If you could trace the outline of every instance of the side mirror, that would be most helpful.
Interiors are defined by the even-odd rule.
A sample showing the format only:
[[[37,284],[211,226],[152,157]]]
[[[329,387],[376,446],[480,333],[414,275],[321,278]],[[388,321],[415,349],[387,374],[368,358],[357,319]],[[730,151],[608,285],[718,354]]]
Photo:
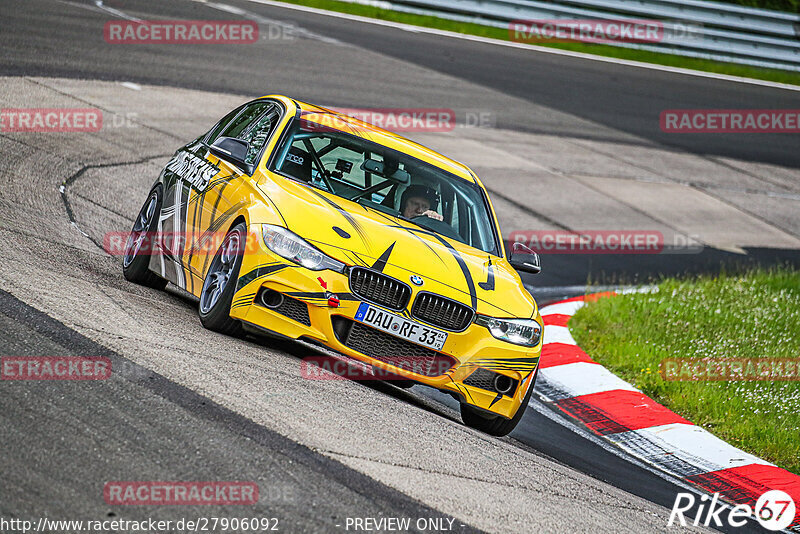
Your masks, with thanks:
[[[210,147],[210,151],[220,159],[229,162],[249,174],[252,174],[254,170],[254,165],[246,163],[246,159],[249,148],[249,143],[239,139],[228,137],[219,137]]]
[[[528,247],[521,243],[517,242],[512,245],[512,253],[509,259],[510,264],[517,270],[534,274],[538,274],[541,270],[539,255]]]

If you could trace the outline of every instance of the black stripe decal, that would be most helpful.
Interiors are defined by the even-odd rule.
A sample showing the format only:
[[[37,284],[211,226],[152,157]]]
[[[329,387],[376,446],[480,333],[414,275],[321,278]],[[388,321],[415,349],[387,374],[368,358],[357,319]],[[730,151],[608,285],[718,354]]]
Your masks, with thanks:
[[[272,264],[270,265],[260,266],[239,277],[236,290],[237,291],[251,283],[258,278],[277,272],[285,268],[291,266],[284,264]]]
[[[219,204],[222,198],[223,193],[229,182],[225,181],[219,191],[218,196],[215,202],[212,210],[211,219],[209,223],[209,228],[214,226],[217,217],[218,209]],[[208,261],[208,257],[206,257],[203,268],[203,272],[205,272],[206,265]],[[194,253],[194,249],[190,255],[190,261],[191,263],[191,258]],[[205,233],[200,237],[204,237]],[[202,219],[202,213],[201,216]]]
[[[480,367],[487,369],[495,371],[509,371],[526,372],[530,372],[534,370],[536,366],[529,366],[513,365],[509,366],[501,365],[483,365]]]
[[[231,309],[247,306],[253,303],[253,300],[247,300],[236,304],[231,305]]]
[[[433,232],[430,232],[423,229],[410,228],[402,226],[393,226],[399,228],[403,228],[407,230],[411,233],[417,232],[434,237],[446,247],[456,259],[459,264],[467,282],[473,305],[473,309],[476,309],[477,297],[475,291],[474,282],[468,269],[465,262],[456,249],[439,235]],[[496,308],[501,310],[506,313],[511,314],[508,311],[493,303],[484,300],[484,301]]]
[[[371,269],[380,272],[382,272],[386,265],[390,256],[394,246],[395,246],[396,242],[393,242],[387,250],[383,252],[376,262],[371,266]]]
[[[457,382],[454,381],[452,377],[448,374],[448,378],[449,378],[453,385],[455,385],[457,390],[463,394],[466,394],[465,397],[468,396],[469,398],[473,403],[474,405],[474,400],[469,389],[469,388],[464,387]]]
[[[407,231],[424,245],[443,263],[445,262],[438,253],[424,240],[414,233],[414,232],[418,230],[417,228],[412,228],[397,224],[396,220],[391,218],[385,214],[373,208],[370,208],[369,212],[379,215],[394,224],[388,226],[395,228],[399,228],[403,229]],[[429,233],[426,231],[421,231],[421,233]]]
[[[481,358],[473,361],[480,362],[493,362],[497,363],[508,362],[531,363],[536,363],[539,359],[538,355],[533,357],[504,358]]]
[[[223,183],[223,185],[218,193],[218,196],[215,202],[212,210],[211,219],[208,227],[212,227],[215,223],[219,204],[222,198],[223,192],[230,182],[228,179],[230,176],[219,179],[220,180],[215,181]],[[206,255],[203,266],[201,272],[205,272],[209,261],[209,255]],[[194,249],[190,254],[190,263],[192,257],[194,253]],[[205,237],[205,233],[201,235],[201,239]],[[211,182],[215,185],[217,183]],[[205,192],[202,194],[205,195]]]
[[[413,228],[395,224],[388,227],[404,229],[409,232],[409,234],[413,236],[427,247],[443,264],[445,263],[443,259],[427,242],[416,234],[419,233],[432,236],[437,237],[433,232],[428,231],[421,228]]]
[[[210,225],[204,232],[196,243],[198,245],[204,242],[206,238],[214,233],[228,220],[238,211],[240,207],[244,205],[244,201],[242,201],[234,205],[225,212]],[[206,268],[210,260],[214,256],[211,254],[207,254],[204,263],[202,272],[206,272]]]
[[[220,202],[223,197],[223,193],[226,188],[230,183],[229,181],[225,181],[219,191],[218,196],[213,206],[211,220],[210,224],[213,224],[216,219],[218,211],[218,207]]]
[[[362,265],[360,266],[368,267],[368,265],[364,260],[359,257],[357,253],[349,251],[344,251],[347,255],[353,262],[355,264]]]
[[[223,183],[226,185],[233,179],[238,178],[234,174],[230,174],[216,179],[210,182],[203,191],[197,191],[194,198],[190,198],[190,202],[196,200],[197,197],[202,196],[207,192],[213,189],[217,184]]]
[[[257,294],[254,292],[252,293],[246,294],[239,297],[233,300],[233,304],[236,305],[254,298],[253,297]]]
[[[258,188],[259,192],[264,196],[273,207],[283,222],[283,227],[289,228],[288,224],[277,205],[266,192],[262,189]]]
[[[471,298],[471,305],[473,309],[477,309],[477,298],[474,281],[464,259],[456,249],[448,242],[436,233],[431,234],[444,245],[456,260],[461,270],[467,284],[469,293]]]
[[[196,228],[200,226],[200,222],[199,222],[197,217],[199,208],[204,201],[205,197],[205,191],[201,194],[195,196],[194,203],[195,201],[194,210],[193,223]],[[196,248],[194,245],[196,243],[195,236],[195,232],[193,228],[192,239],[193,239],[193,245],[190,251],[186,267],[189,272],[191,269],[191,264]],[[200,217],[202,221],[202,210]],[[192,289],[194,284],[192,279]]]
[[[196,194],[194,201],[193,226],[192,239],[195,240],[196,228],[200,226],[197,218],[199,207],[204,200],[205,192],[203,192],[198,200]],[[194,293],[194,278],[192,275],[191,262],[196,248],[193,245],[189,252],[189,256],[185,266],[188,278],[190,279],[191,285],[190,293]],[[192,202],[191,197],[189,202]],[[202,211],[201,213],[201,220],[202,218]]]
[[[286,294],[293,297],[304,298],[319,299],[323,299],[327,300],[327,293],[323,292],[287,292]],[[339,299],[341,301],[357,301],[360,300],[353,295],[349,293],[340,294],[338,293],[334,293]]]
[[[364,230],[351,214],[346,211],[335,202],[315,190],[310,188],[309,191],[327,203],[338,211],[343,216],[359,235],[364,243],[370,248],[370,244],[369,239]]]

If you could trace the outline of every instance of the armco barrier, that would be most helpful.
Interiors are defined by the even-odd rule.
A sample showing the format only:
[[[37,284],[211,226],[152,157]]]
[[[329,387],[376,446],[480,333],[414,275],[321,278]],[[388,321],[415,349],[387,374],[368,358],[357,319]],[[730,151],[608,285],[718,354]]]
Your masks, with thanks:
[[[345,0],[355,3],[375,5],[384,8],[506,28],[514,20],[566,20],[595,19],[600,20],[645,19],[662,21],[664,28],[664,39],[657,43],[614,43],[619,46],[750,65],[796,71],[800,71],[800,15],[745,7],[702,0],[556,0],[549,2],[530,0],[393,0],[376,2],[372,0]]]

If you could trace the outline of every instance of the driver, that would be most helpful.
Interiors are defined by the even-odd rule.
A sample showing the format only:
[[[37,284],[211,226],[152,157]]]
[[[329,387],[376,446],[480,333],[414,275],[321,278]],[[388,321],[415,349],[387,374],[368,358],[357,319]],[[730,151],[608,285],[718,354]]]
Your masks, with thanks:
[[[410,185],[402,194],[400,205],[400,211],[403,217],[410,219],[421,216],[426,216],[439,221],[443,221],[443,216],[436,211],[439,201],[439,195],[434,189],[420,184]]]

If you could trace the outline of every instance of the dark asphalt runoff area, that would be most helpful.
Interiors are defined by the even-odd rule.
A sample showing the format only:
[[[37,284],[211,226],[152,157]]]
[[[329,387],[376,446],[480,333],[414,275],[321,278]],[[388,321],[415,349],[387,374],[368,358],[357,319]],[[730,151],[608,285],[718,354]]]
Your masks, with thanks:
[[[480,532],[325,456],[306,448],[118,355],[0,290],[0,345],[5,356],[99,356],[111,359],[111,377],[106,380],[78,381],[3,381],[0,390],[2,433],[0,516],[5,519],[102,520],[156,521],[205,518],[254,518],[276,520],[279,532],[346,532],[346,518],[365,517],[439,518],[453,520],[454,532]],[[121,506],[105,503],[104,488],[107,481],[198,480],[256,482],[260,492],[256,505],[150,506]]]

